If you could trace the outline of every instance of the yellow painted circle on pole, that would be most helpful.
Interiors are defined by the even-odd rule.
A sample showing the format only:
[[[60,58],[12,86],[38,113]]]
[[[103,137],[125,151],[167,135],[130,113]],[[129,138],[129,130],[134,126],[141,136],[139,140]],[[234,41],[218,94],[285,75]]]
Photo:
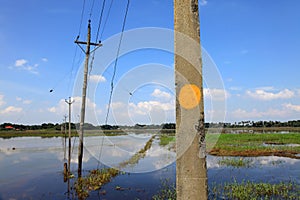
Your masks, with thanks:
[[[179,96],[179,100],[180,106],[181,106],[186,109],[191,109],[195,107],[200,103],[201,97],[201,93],[199,87],[193,84],[185,84],[180,90]]]

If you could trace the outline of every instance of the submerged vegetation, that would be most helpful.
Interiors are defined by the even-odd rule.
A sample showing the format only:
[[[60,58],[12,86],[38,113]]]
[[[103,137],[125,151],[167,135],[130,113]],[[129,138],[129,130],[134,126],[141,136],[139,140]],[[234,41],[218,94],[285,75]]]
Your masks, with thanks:
[[[297,158],[296,154],[300,154],[300,145],[288,145],[291,144],[300,144],[300,133],[289,133],[285,134],[275,133],[268,133],[264,134],[256,133],[244,133],[242,134],[220,134],[217,142],[209,153],[213,155],[224,156],[266,156],[270,155],[290,157],[293,158]],[[214,137],[217,135],[207,135],[208,146],[210,145],[209,142]],[[277,143],[283,145],[263,145],[266,143]]]
[[[106,168],[108,169],[104,169],[100,170],[99,169],[93,170],[91,170],[89,174],[85,177],[78,178],[78,179],[75,183],[75,189],[79,199],[85,199],[89,196],[89,192],[101,189],[102,186],[107,183],[111,181],[112,178],[116,176],[120,173],[119,170],[112,168]]]
[[[300,195],[300,185],[292,181],[288,182],[273,183],[269,183],[263,182],[257,183],[249,181],[243,181],[239,183],[235,181],[230,183],[218,184],[213,184],[213,186],[209,188],[209,199],[270,199],[281,199],[294,200],[298,200]],[[172,200],[176,200],[176,188],[175,184],[171,183],[167,180],[163,181],[162,180],[161,189],[157,194],[152,197],[153,200],[160,200],[165,199]]]
[[[172,142],[175,142],[175,136],[165,134],[161,134],[160,136],[160,140],[159,144],[162,146],[165,146]]]
[[[118,168],[122,169],[123,168],[124,168],[129,165],[134,165],[138,163],[140,159],[145,157],[146,156],[146,152],[151,148],[152,144],[153,141],[156,136],[157,135],[155,135],[151,137],[147,142],[145,146],[136,153],[129,159],[121,163],[120,163]]]
[[[222,185],[216,185],[211,188],[210,193],[210,199],[219,199],[220,197],[223,199],[285,199],[294,200],[299,199],[300,193],[300,187],[298,183],[292,182],[283,182],[271,184],[272,183],[257,183],[249,181],[245,182],[246,181],[239,183],[235,181],[232,183],[225,183]]]
[[[245,167],[251,167],[252,163],[254,162],[252,161],[254,160],[245,158],[239,157],[241,158],[235,157],[237,158],[224,158],[218,161],[219,166],[220,165],[229,166],[236,168]]]
[[[112,168],[108,168],[100,170],[99,169],[93,170],[92,169],[86,177],[80,177],[75,183],[75,189],[77,194],[80,199],[85,199],[89,196],[89,192],[97,190],[100,190],[103,185],[111,181],[112,178],[120,174],[120,170],[124,168],[129,165],[134,165],[138,163],[140,159],[145,157],[147,151],[151,148],[152,144],[153,141],[156,136],[157,135],[153,135],[147,142],[143,148],[141,149],[136,153],[129,159],[123,162],[118,165],[118,169]],[[116,190],[118,190],[117,187]]]
[[[160,190],[157,194],[152,197],[153,200],[166,200],[164,199],[171,200],[176,200],[176,187],[174,183],[169,183],[171,182],[167,179],[161,182]]]

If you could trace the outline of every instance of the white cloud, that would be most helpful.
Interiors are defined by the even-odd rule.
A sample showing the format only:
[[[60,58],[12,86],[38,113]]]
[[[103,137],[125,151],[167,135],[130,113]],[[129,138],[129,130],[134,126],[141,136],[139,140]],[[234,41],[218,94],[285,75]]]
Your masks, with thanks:
[[[15,66],[18,67],[22,67],[26,64],[27,64],[28,61],[24,59],[20,59],[15,61]]]
[[[224,89],[214,89],[204,88],[203,90],[204,96],[205,98],[209,98],[214,101],[223,101],[229,98],[230,97],[230,93],[228,92]]]
[[[172,97],[170,93],[162,91],[160,89],[156,89],[152,92],[151,96],[158,98],[161,98],[165,100],[168,100]]]
[[[147,101],[139,102],[135,104],[133,103],[129,103],[129,107],[128,112],[129,117],[134,124],[138,123],[155,124],[160,124],[165,123],[169,121],[173,121],[174,119],[175,107],[175,101],[173,100],[168,102],[152,101]]]
[[[21,103],[26,104],[31,104],[33,102],[30,100],[25,100]]]
[[[260,112],[259,112],[255,109],[254,109],[251,111],[247,111],[239,108],[239,109],[236,110],[231,113],[232,117],[234,117],[236,119],[243,119],[247,118],[246,119],[256,118],[260,118],[264,115]]]
[[[269,92],[266,91],[262,89],[257,89],[253,92],[252,92],[248,90],[247,92],[246,90],[246,94],[250,97],[255,98],[253,99],[265,100],[265,101],[277,99],[288,99],[294,97],[294,92],[288,89],[285,89],[277,93]]]
[[[101,110],[97,108],[97,106],[93,101],[88,98],[86,100],[86,115],[85,113],[86,118],[85,122],[97,124],[97,115],[101,113]],[[68,114],[69,110],[68,104],[67,104],[65,99],[61,99],[58,103],[58,104],[52,107],[47,108],[47,111],[54,114],[61,116],[65,114]],[[73,101],[73,103],[71,105],[72,119],[73,117],[72,121],[74,121],[78,122],[80,118],[81,108],[81,102],[82,98],[78,96],[71,98],[71,101]]]
[[[249,51],[246,49],[245,49],[241,51],[241,54],[247,54]]]
[[[262,87],[258,87],[254,89],[256,90],[260,90],[271,91],[275,91],[275,88],[272,86],[264,86]]]
[[[20,97],[16,97],[16,101],[20,101],[18,102],[22,101],[23,104],[30,104],[33,102],[30,100],[24,100]]]
[[[287,104],[283,104],[284,107],[288,109],[293,111],[300,112],[300,105],[296,105],[289,103]]]
[[[200,3],[201,7],[202,6],[208,5],[206,4],[208,3],[207,0],[201,0]]]
[[[51,107],[47,109],[49,112],[56,113],[57,111],[57,107]]]
[[[48,111],[55,113],[62,114],[66,113],[67,110],[68,112],[68,104],[67,104],[65,99],[61,99],[57,105],[53,107],[48,108]],[[72,105],[71,105],[74,110],[79,108],[80,110],[81,106],[81,102],[82,98],[78,96],[71,98],[71,101],[73,101]],[[86,100],[86,109],[95,109],[97,105],[88,98]]]
[[[4,95],[1,95],[0,93],[0,108],[3,104],[4,106],[6,102],[4,100]]]
[[[241,91],[242,89],[242,87],[233,86],[229,88],[229,90],[236,91]]]
[[[21,69],[29,72],[34,74],[38,74],[37,67],[38,69],[39,64],[36,64],[32,65],[28,64],[28,61],[24,59],[18,59],[20,60],[16,60],[14,66],[15,67],[18,69]]]
[[[48,60],[49,59],[45,58],[40,59],[44,62],[48,62]]]
[[[15,113],[19,113],[22,112],[23,109],[19,107],[10,106],[6,108],[5,109],[0,111],[1,114]]]
[[[143,101],[145,102],[140,102],[136,104],[131,103],[130,105],[136,112],[137,113],[143,114],[147,114],[152,111],[155,110],[157,110],[170,111],[175,109],[175,101],[168,102],[164,103],[157,101]]]
[[[255,120],[263,118],[270,119],[283,119],[289,117],[291,113],[288,110],[284,109],[274,109],[272,108],[265,111],[259,111],[256,109],[252,109],[251,111],[247,111],[239,108],[240,109],[235,110],[230,113],[232,118],[240,120],[247,119],[245,120],[251,119],[255,119]]]
[[[300,89],[295,90],[297,91],[297,95],[300,96]]]
[[[113,109],[117,109],[124,108],[126,105],[122,102],[112,102],[111,105],[112,110]]]
[[[92,75],[90,76],[89,77],[91,82],[97,83],[101,82],[105,82],[106,80],[104,76],[100,75]]]
[[[131,102],[127,103],[119,102],[113,102],[111,105],[113,117],[114,121],[118,124],[135,124],[139,123],[150,124],[159,124],[167,122],[174,121],[175,111],[175,99],[167,102],[153,101],[143,101],[135,103]]]

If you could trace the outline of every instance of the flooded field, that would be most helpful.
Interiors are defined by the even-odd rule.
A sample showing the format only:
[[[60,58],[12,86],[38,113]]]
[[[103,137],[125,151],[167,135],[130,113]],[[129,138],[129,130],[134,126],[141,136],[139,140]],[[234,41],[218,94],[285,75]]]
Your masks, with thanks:
[[[115,177],[108,183],[98,190],[90,192],[88,199],[150,199],[161,190],[161,186],[163,182],[167,181],[169,185],[175,184],[176,168],[175,159],[176,155],[168,145],[164,146],[159,145],[159,136],[155,136],[150,149],[146,151],[145,155],[134,162],[124,165],[119,164],[128,160],[147,143],[152,136],[151,134],[137,134],[131,133],[127,135],[106,137],[99,136],[85,137],[84,161],[83,166],[85,176],[91,170],[106,167],[118,167],[122,172]],[[77,139],[72,137],[72,144],[76,147],[72,149],[71,171],[76,177],[70,180],[70,193],[68,193],[68,183],[64,182],[63,165],[66,161],[67,155],[64,138],[56,137],[51,138],[29,137],[16,137],[18,138],[4,139],[0,138],[0,200],[9,199],[77,199],[76,193],[73,186],[76,180],[77,168]],[[273,156],[253,157],[228,157],[212,156],[208,155],[207,159],[208,175],[208,182],[210,190],[210,197],[214,196],[217,199],[222,199],[222,196],[216,196],[212,195],[214,187],[227,183],[231,183],[235,182],[240,183],[247,181],[256,182],[265,182],[273,184],[283,182],[287,183],[292,182],[297,185],[300,185],[300,159]]]

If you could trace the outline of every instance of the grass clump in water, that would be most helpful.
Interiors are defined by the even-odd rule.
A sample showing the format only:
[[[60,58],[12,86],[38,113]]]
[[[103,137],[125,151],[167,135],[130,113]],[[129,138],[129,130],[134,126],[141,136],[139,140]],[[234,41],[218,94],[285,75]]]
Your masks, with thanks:
[[[123,162],[119,164],[119,168],[121,169],[124,168],[129,165],[133,166],[134,165],[138,163],[140,159],[144,158],[146,156],[146,152],[151,148],[152,144],[153,141],[156,136],[157,135],[155,135],[151,137],[148,141],[145,146],[132,156],[130,159]]]
[[[165,180],[163,180],[161,184],[161,190],[157,193],[159,194],[154,195],[152,198],[152,200],[166,200],[164,199],[171,200],[176,200],[176,187],[174,183],[169,183],[171,182],[167,179]]]
[[[159,144],[162,146],[166,146],[167,145],[171,142],[175,142],[175,136],[165,135],[167,134],[164,134],[160,135],[160,140]]]
[[[241,158],[225,158],[221,160],[218,161],[218,164],[224,166],[230,166],[235,168],[246,167],[251,167],[251,165],[253,161],[254,160],[250,159],[239,157]]]
[[[106,169],[98,170],[100,169],[95,170],[91,170],[89,174],[85,177],[82,177],[77,180],[75,184],[75,189],[77,194],[80,199],[85,199],[89,196],[89,192],[101,189],[102,186],[107,183],[110,182],[113,177],[117,176],[120,172],[119,170],[112,168],[108,168]]]
[[[290,200],[299,199],[300,193],[300,186],[293,182],[288,182],[286,183],[282,182],[274,184],[268,183],[256,183],[248,181],[247,182],[237,183],[236,181],[232,183],[226,183],[223,185],[214,186],[212,189],[212,194],[210,194],[210,198],[214,199],[218,199],[218,197],[222,197],[222,199],[288,199]]]

